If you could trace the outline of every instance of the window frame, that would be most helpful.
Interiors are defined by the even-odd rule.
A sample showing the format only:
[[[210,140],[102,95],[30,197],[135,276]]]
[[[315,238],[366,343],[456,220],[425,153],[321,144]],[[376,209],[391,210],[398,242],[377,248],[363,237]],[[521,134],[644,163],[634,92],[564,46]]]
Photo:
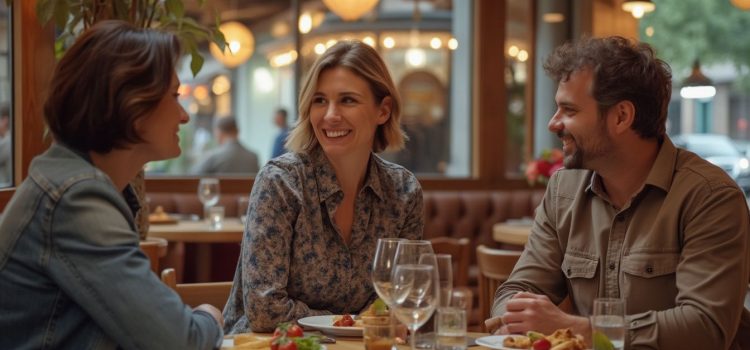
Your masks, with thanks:
[[[14,186],[7,188],[0,189],[0,212],[4,209],[20,183],[28,174],[28,169],[32,159],[48,148],[51,141],[44,137],[45,129],[43,118],[43,107],[44,95],[53,71],[55,63],[54,50],[54,32],[51,24],[41,28],[35,15],[36,0],[13,0],[11,9],[12,47],[12,67],[13,109],[12,114],[13,120]]]
[[[505,135],[506,88],[503,79],[505,60],[503,45],[496,40],[505,37],[505,21],[497,21],[497,18],[506,18],[506,1],[486,0],[475,0],[474,13],[474,57],[472,109],[472,178],[449,179],[429,177],[419,177],[423,190],[480,190],[529,188],[524,178],[507,178],[504,170],[505,152],[503,142],[498,142],[498,135]],[[28,168],[32,158],[45,150],[50,144],[49,137],[45,138],[45,128],[42,116],[44,94],[54,68],[54,31],[51,23],[43,28],[37,23],[35,12],[36,1],[13,0],[13,66],[14,116],[24,116],[14,119],[15,136],[14,143],[14,169],[16,187],[28,174]],[[161,177],[145,179],[147,192],[172,192],[191,193],[196,191],[199,177]],[[220,177],[222,181],[222,191],[226,193],[250,193],[254,179],[235,177]],[[0,190],[0,211],[4,208],[15,191],[15,187]],[[533,128],[532,119],[527,116],[527,130],[531,136]],[[530,140],[524,148],[530,153]]]

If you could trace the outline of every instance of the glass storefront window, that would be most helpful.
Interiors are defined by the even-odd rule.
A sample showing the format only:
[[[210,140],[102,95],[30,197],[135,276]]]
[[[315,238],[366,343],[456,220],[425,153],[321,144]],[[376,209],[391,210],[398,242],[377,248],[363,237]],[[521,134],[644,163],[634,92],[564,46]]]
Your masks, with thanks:
[[[471,109],[472,1],[437,1],[407,2],[396,0],[381,0],[374,9],[355,21],[345,21],[329,10],[322,1],[303,1],[297,18],[291,2],[267,1],[276,5],[276,11],[247,24],[255,39],[255,51],[248,61],[235,69],[225,68],[208,56],[206,65],[197,77],[192,78],[186,66],[181,72],[183,103],[191,117],[190,123],[181,129],[183,153],[178,159],[149,163],[147,171],[150,175],[194,175],[195,164],[219,145],[211,130],[215,120],[228,116],[236,116],[240,143],[258,156],[260,167],[271,158],[274,140],[280,130],[275,124],[275,112],[281,107],[288,112],[287,124],[291,127],[296,120],[297,85],[315,59],[326,49],[340,40],[354,39],[366,42],[380,52],[389,68],[403,100],[403,126],[410,138],[404,150],[394,153],[382,153],[382,157],[405,166],[420,176],[463,178],[471,176]],[[253,6],[263,6],[265,1],[256,1],[236,13],[253,13]]]

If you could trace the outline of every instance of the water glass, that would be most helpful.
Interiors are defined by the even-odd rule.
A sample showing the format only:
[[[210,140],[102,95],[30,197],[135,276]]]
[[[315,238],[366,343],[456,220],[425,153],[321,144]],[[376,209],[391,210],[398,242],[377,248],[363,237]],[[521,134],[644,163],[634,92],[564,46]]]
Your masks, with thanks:
[[[391,350],[396,343],[395,336],[395,325],[390,321],[390,317],[386,317],[383,322],[365,322],[363,326],[363,341],[366,350]]]
[[[467,325],[466,310],[462,308],[449,306],[450,307],[442,307],[437,310],[436,319],[436,346],[438,350],[465,350],[467,344],[466,339]]]
[[[607,349],[613,349],[620,350],[624,349],[625,327],[625,303],[624,299],[614,298],[598,298],[594,300],[593,311],[591,318],[592,331],[592,335],[594,350]]]
[[[209,228],[212,230],[220,230],[223,226],[223,221],[225,213],[223,206],[214,206],[208,208],[208,216]]]
[[[218,204],[220,195],[219,180],[215,178],[201,178],[198,185],[197,194],[199,199],[204,207],[204,218],[208,219],[208,208]]]

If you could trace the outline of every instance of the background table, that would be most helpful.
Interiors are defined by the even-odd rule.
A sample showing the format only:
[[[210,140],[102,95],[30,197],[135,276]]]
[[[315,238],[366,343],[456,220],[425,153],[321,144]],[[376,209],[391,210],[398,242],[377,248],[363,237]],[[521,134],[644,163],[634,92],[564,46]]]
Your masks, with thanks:
[[[211,282],[211,243],[241,243],[244,230],[244,226],[238,218],[226,218],[221,229],[213,231],[205,221],[179,221],[175,224],[154,224],[150,225],[148,236],[166,239],[170,244],[169,250],[165,259],[169,262],[164,264],[175,268],[178,276],[178,281],[182,281],[184,270],[184,243],[196,243],[196,278],[197,282]]]
[[[531,232],[532,224],[510,223],[503,222],[493,225],[493,238],[496,242],[523,246],[525,245]]]

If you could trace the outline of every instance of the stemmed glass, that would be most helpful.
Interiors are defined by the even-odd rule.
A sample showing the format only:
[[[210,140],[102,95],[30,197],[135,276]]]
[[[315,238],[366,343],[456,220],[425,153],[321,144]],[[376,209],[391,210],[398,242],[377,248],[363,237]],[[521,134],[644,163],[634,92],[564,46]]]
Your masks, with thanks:
[[[392,297],[392,309],[398,320],[405,324],[412,334],[411,349],[416,350],[416,337],[414,336],[419,328],[427,322],[434,312],[439,302],[439,293],[433,265],[417,264],[400,264],[395,266],[392,279],[393,287],[391,295]]]
[[[219,180],[215,178],[201,178],[198,187],[197,191],[198,197],[204,207],[204,219],[208,220],[208,208],[214,206],[219,202],[220,192],[219,184]]]
[[[433,273],[435,282],[439,280],[437,261],[430,241],[424,240],[407,240],[399,243],[396,254],[395,262],[395,266],[407,264],[427,264],[433,266]],[[423,348],[428,348],[432,347],[432,334],[419,334],[413,331],[410,336],[417,341],[416,347]],[[429,322],[427,332],[431,331],[433,324]]]
[[[380,238],[377,243],[371,275],[374,288],[379,297],[390,307],[392,300],[391,296],[393,268],[395,264],[396,253],[399,242],[406,240],[399,238]]]

